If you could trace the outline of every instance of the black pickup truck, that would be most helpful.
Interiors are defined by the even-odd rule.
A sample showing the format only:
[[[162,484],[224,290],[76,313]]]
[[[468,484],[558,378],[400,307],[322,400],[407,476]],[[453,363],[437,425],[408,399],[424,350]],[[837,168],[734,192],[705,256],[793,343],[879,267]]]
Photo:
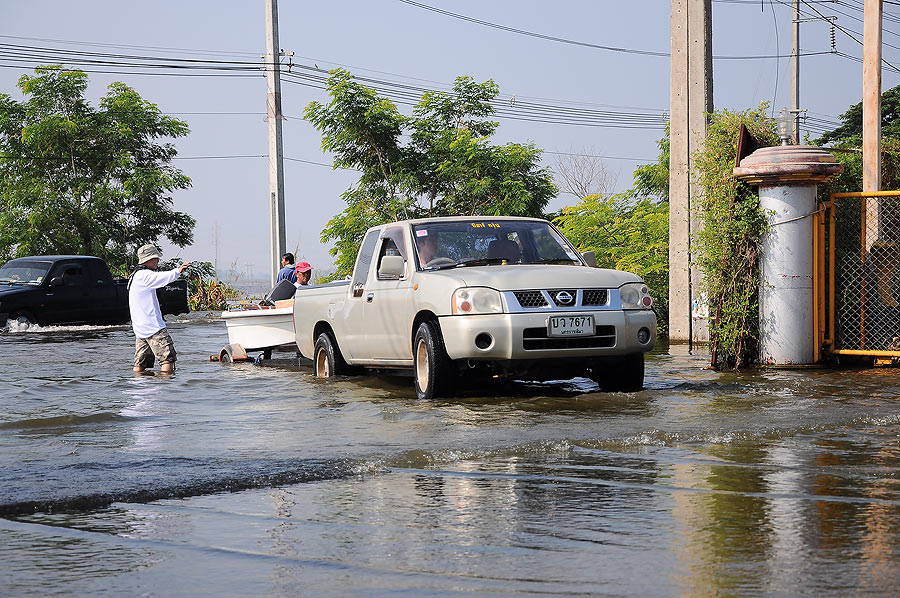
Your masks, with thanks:
[[[114,279],[106,263],[101,258],[86,256],[59,255],[25,257],[12,260],[0,267],[0,328],[9,320],[45,325],[52,324],[124,324],[130,320],[126,279]],[[177,280],[157,291],[163,315],[188,313],[187,280]]]

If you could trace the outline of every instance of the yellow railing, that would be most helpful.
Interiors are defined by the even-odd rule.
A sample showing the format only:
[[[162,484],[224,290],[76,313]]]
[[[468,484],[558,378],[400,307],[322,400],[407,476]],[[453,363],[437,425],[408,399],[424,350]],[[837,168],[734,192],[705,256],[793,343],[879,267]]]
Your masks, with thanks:
[[[900,335],[900,322],[890,323],[897,328],[884,328],[883,315],[877,323],[880,327],[877,339],[869,339],[869,326],[875,318],[867,314],[878,306],[884,311],[882,291],[885,287],[890,298],[890,280],[882,281],[882,277],[893,277],[893,268],[889,274],[884,274],[882,265],[873,260],[873,245],[877,247],[880,224],[873,227],[867,226],[870,215],[877,222],[887,214],[895,219],[900,211],[900,201],[886,202],[886,208],[878,198],[900,198],[900,191],[834,193],[829,201],[824,203],[815,215],[814,251],[814,323],[816,336],[815,359],[820,362],[823,351],[831,354],[868,356],[885,359],[900,358],[900,351],[894,346],[871,348],[867,346],[879,342],[884,343],[885,331],[896,330]],[[844,226],[853,226],[853,222],[843,222],[840,231],[836,225],[839,200],[859,198],[859,260],[844,258],[847,265],[852,262],[851,275],[841,272],[836,264],[836,247],[840,246],[847,257],[857,250],[839,239],[838,235],[854,238],[857,232],[854,228],[851,235]],[[842,317],[840,327],[836,324],[835,311],[837,302],[838,276],[846,287],[842,289]],[[877,290],[874,297],[867,298],[867,287],[871,282],[875,282]],[[846,338],[839,338],[836,326]],[[858,318],[858,333],[853,329]],[[897,243],[887,244],[896,249]],[[874,213],[868,214],[873,207]]]

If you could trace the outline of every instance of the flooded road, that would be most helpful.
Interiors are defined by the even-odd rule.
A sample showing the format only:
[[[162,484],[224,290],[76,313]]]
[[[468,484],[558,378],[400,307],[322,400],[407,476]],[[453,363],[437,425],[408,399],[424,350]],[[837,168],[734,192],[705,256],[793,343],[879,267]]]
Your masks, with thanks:
[[[197,596],[243,595],[376,596],[530,595],[573,596],[891,596],[900,585],[900,371],[764,371],[740,375],[703,370],[706,358],[663,348],[649,358],[644,392],[602,394],[586,378],[565,383],[492,385],[451,400],[417,402],[409,378],[363,377],[323,381],[293,364],[224,366],[208,360],[227,341],[223,323],[197,313],[168,324],[180,356],[175,376],[132,376],[133,338],[128,327],[79,327],[0,331],[0,595],[104,595]]]

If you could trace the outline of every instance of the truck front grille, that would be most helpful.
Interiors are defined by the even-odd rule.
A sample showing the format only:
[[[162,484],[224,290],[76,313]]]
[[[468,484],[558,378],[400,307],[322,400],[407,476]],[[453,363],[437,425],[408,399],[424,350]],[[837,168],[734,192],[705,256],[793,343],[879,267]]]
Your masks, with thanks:
[[[577,299],[577,291],[574,289],[554,289],[548,291],[555,304],[561,307],[572,307],[577,305],[576,301]]]
[[[616,326],[606,325],[595,327],[595,336],[583,337],[547,337],[547,328],[526,328],[523,332],[523,349],[528,350],[567,349],[602,348],[614,347],[616,343]]]
[[[548,304],[542,293],[539,291],[516,291],[514,294],[518,302],[523,308],[536,307],[546,307]]]
[[[595,306],[606,305],[608,302],[608,289],[585,289],[583,292],[583,298],[582,305],[589,306]]]

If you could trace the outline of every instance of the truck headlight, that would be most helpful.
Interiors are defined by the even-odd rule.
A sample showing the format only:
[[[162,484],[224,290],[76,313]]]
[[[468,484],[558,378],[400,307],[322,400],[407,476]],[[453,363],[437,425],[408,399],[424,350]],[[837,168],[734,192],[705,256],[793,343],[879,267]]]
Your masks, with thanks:
[[[623,309],[649,309],[653,303],[649,290],[645,283],[641,282],[635,283],[628,283],[621,286],[619,290]]]
[[[453,294],[452,301],[452,313],[460,315],[472,314],[503,313],[501,295],[497,290],[484,287],[465,287],[456,290]]]

